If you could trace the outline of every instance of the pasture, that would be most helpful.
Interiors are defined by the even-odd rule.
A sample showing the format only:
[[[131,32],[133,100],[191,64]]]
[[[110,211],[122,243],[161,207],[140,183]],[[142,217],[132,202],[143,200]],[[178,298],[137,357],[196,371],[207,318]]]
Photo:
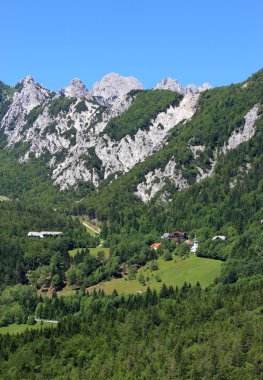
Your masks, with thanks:
[[[13,334],[17,334],[22,333],[28,330],[36,329],[40,329],[46,327],[54,327],[54,325],[50,323],[43,322],[42,324],[39,322],[37,322],[37,323],[33,325],[23,324],[11,324],[7,326],[1,327],[0,328],[0,334],[8,334],[6,333]]]
[[[219,275],[222,263],[221,261],[197,257],[195,255],[191,255],[187,258],[180,258],[175,256],[172,261],[165,261],[162,257],[157,260],[158,270],[151,271],[148,264],[138,270],[136,279],[130,280],[126,277],[118,279],[113,279],[88,288],[88,291],[103,289],[106,294],[111,294],[115,288],[119,294],[126,294],[146,291],[148,286],[152,289],[159,290],[163,284],[181,287],[186,282],[194,285],[199,281],[202,288],[204,288],[211,284],[215,278]],[[141,273],[144,277],[145,281],[145,286],[138,279]]]

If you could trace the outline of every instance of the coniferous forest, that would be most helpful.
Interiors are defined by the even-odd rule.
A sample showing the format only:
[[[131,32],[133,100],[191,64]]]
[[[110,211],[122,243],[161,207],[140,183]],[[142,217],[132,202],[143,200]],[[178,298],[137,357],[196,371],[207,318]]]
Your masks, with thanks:
[[[11,150],[6,149],[5,135],[0,135],[0,380],[122,379],[249,380],[263,379],[263,140],[263,69],[243,83],[207,90],[200,96],[197,112],[187,124],[182,123],[174,128],[165,146],[126,173],[102,182],[96,191],[91,184],[78,183],[79,187],[61,191],[53,184],[45,156],[20,164],[19,159],[27,146],[21,144]],[[114,290],[110,295],[99,289],[89,290],[92,286],[128,275],[138,277],[138,271],[147,264],[153,268],[160,256],[166,260],[187,260],[193,253],[179,241],[163,241],[161,248],[154,251],[151,247],[164,232],[185,231],[191,239],[198,238],[199,245],[196,256],[222,262],[220,273],[208,287],[202,287],[198,281],[194,283],[185,282],[182,286],[171,286],[163,282],[159,290],[151,288],[143,278],[143,292],[123,294]],[[148,128],[149,119],[169,104],[177,104],[181,96],[167,92],[163,94],[139,91],[131,108],[108,124],[108,132],[118,140],[129,131],[132,136],[139,127]],[[259,107],[254,136],[220,157],[216,162],[213,175],[198,182],[195,159],[188,146],[189,139],[206,147],[200,156],[199,166],[210,170],[216,153],[222,148],[233,132],[244,125],[244,116],[257,103]],[[164,167],[173,156],[189,182],[189,187],[181,191],[170,181],[166,181],[165,186],[150,202],[144,203],[134,193],[148,171]],[[0,120],[9,104],[10,88],[0,82]],[[27,237],[28,231],[61,231],[61,236],[42,239]],[[1,328],[10,328],[15,325],[27,325],[23,333],[1,333]],[[83,224],[85,220],[99,228],[101,233],[93,233]],[[160,195],[170,196],[167,202],[160,202]],[[224,241],[211,240],[217,235],[226,237]],[[44,324],[43,320],[56,320],[56,324]],[[55,114],[60,106],[57,101],[54,107]],[[35,329],[36,319],[42,321]],[[152,104],[146,108],[149,96]]]

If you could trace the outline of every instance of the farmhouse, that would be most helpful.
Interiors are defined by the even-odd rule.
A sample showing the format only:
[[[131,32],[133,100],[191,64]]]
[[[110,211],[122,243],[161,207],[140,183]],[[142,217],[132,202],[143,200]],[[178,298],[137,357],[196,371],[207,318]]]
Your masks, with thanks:
[[[179,231],[169,234],[169,239],[172,240],[177,239],[181,239],[183,240],[188,239],[188,235],[184,232],[177,232]]]
[[[161,237],[161,239],[165,239],[165,238],[169,239],[170,234],[168,233],[164,233]]]
[[[43,238],[48,237],[53,237],[58,236],[62,234],[62,232],[46,231],[42,231],[40,232],[30,232],[26,235],[29,237]]]
[[[183,243],[186,245],[190,247],[192,247],[194,244],[195,243],[191,240],[187,240]]]
[[[161,245],[161,243],[154,243],[149,247],[152,249],[156,251]]]
[[[196,238],[194,241],[194,245],[191,247],[190,252],[194,253],[194,255],[197,251],[198,247],[198,241]]]
[[[217,240],[221,240],[225,241],[226,239],[226,237],[222,235],[217,235],[219,236],[215,236],[211,239],[214,241]]]

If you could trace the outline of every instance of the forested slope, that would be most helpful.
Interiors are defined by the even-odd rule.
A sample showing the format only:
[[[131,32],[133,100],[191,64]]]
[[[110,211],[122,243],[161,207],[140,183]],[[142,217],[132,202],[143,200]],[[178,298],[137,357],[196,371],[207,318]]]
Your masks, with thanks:
[[[129,296],[126,300],[122,297],[113,296],[104,298],[103,294],[82,297],[80,311],[77,311],[79,306],[75,304],[76,313],[63,319],[57,328],[49,330],[28,332],[16,337],[0,336],[0,347],[1,357],[0,372],[1,378],[6,380],[25,379],[173,379],[236,379],[244,378],[249,380],[262,379],[262,283],[262,277],[239,282],[235,285],[218,286],[203,293],[198,285],[194,287],[184,286],[181,290],[163,287],[159,296],[148,289],[145,295]],[[55,299],[52,303],[53,316],[65,309],[66,305]],[[67,309],[73,314],[74,307],[70,308],[68,303]]]
[[[237,127],[244,122],[243,117],[254,104],[262,105],[263,100],[262,71],[249,79],[244,88],[244,83],[205,92],[200,99],[200,109],[190,122],[174,130],[174,136],[163,149],[137,166],[131,171],[109,185],[102,186],[99,192],[89,197],[83,205],[78,205],[80,213],[85,210],[92,217],[98,217],[103,223],[103,233],[106,240],[117,249],[124,241],[127,252],[134,241],[157,239],[162,233],[177,230],[186,231],[192,237],[197,236],[200,242],[200,255],[222,259],[231,258],[235,263],[232,269],[237,273],[234,278],[240,274],[244,275],[262,272],[262,257],[260,253],[262,244],[262,226],[260,222],[263,217],[263,200],[262,196],[263,176],[263,122],[260,108],[258,118],[255,124],[255,133],[253,137],[223,154],[216,154]],[[144,204],[135,193],[138,185],[146,173],[158,167],[163,167],[173,155],[189,180],[189,187],[180,192],[167,178],[165,187],[149,203]],[[211,159],[216,160],[211,177],[196,183],[197,166],[211,168]],[[198,144],[205,144],[205,151],[197,158],[198,166],[189,148],[189,138],[198,140]],[[227,237],[226,242],[212,242],[211,237],[222,234]],[[169,193],[169,202],[164,202],[161,195]],[[228,273],[224,281],[233,281],[228,277]]]
[[[190,379],[218,380],[262,379],[263,283],[263,142],[263,70],[242,83],[210,90],[200,94],[197,111],[191,120],[181,122],[172,129],[166,145],[127,173],[115,178],[111,177],[99,186],[97,192],[84,188],[83,194],[73,191],[61,192],[52,185],[51,173],[43,161],[35,158],[22,166],[17,160],[25,146],[17,146],[11,151],[1,150],[0,155],[0,195],[10,198],[0,203],[0,326],[34,322],[34,317],[60,320],[58,327],[41,331],[30,331],[18,336],[0,335],[0,377],[4,379]],[[86,287],[109,279],[133,274],[147,262],[153,269],[157,257],[187,260],[189,249],[181,241],[167,242],[156,252],[150,248],[151,243],[159,241],[162,233],[184,230],[192,240],[196,236],[199,242],[197,255],[223,261],[221,274],[208,289],[184,284],[180,290],[163,285],[159,294],[145,286],[143,293],[124,297],[114,292],[110,297],[102,293],[86,294]],[[127,126],[132,133],[132,116],[136,109],[115,118],[108,133],[122,133],[115,129]],[[46,239],[27,239],[28,230],[62,230],[62,237]],[[89,235],[77,217],[93,218],[101,227],[100,239]],[[103,243],[109,250],[109,257],[100,254],[95,257],[86,248],[72,258],[68,251],[73,248],[95,247]],[[75,292],[71,297],[59,297],[55,292],[66,286]],[[39,293],[44,286],[54,290],[51,298]],[[150,196],[142,201],[139,189],[144,189]],[[181,188],[175,180],[174,176],[186,180]],[[164,184],[153,194],[149,186]],[[167,165],[172,162],[176,164],[173,172],[167,170]],[[225,240],[211,240],[216,235],[223,235]],[[9,90],[4,88],[5,97]],[[245,133],[249,123],[249,133]]]

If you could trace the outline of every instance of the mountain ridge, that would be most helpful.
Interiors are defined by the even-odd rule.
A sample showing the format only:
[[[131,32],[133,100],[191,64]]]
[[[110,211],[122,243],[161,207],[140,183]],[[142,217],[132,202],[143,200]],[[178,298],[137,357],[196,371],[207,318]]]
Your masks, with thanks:
[[[7,139],[7,147],[12,148],[18,144],[27,143],[30,147],[24,156],[20,157],[21,162],[27,161],[32,154],[39,157],[46,152],[52,156],[47,164],[52,168],[54,183],[59,185],[63,189],[69,186],[75,185],[77,181],[89,181],[97,187],[102,176],[105,180],[109,175],[127,170],[156,150],[160,149],[164,144],[170,130],[175,124],[192,116],[197,99],[198,94],[188,94],[181,105],[176,104],[175,108],[168,108],[173,104],[164,100],[168,95],[167,90],[160,90],[160,98],[146,116],[147,128],[140,122],[133,133],[125,135],[118,141],[112,140],[107,134],[103,136],[102,132],[107,126],[109,121],[128,110],[136,99],[137,95],[136,91],[143,91],[141,86],[132,78],[123,79],[116,74],[110,74],[102,80],[102,85],[98,84],[90,91],[86,89],[82,82],[76,79],[72,81],[70,86],[61,90],[55,95],[34,81],[30,75],[19,83],[19,88],[15,93],[11,103],[1,122],[1,128]],[[91,167],[87,162],[91,159],[89,151],[92,147],[93,151],[92,157],[103,162],[103,173]],[[151,107],[151,101],[156,102],[155,90],[149,90],[145,105],[146,109]],[[104,85],[105,81],[111,83],[113,90],[109,92]],[[114,82],[121,83],[118,94],[114,89]],[[189,115],[183,110],[189,103],[190,111]],[[163,117],[168,121],[162,126]],[[142,106],[139,105],[139,112],[143,111]],[[85,153],[88,158],[83,160]],[[168,116],[162,116],[163,112]],[[105,95],[103,102],[101,99]],[[60,159],[56,159],[59,154]],[[173,122],[173,113],[175,118]],[[137,143],[133,142],[137,139]]]
[[[104,77],[89,91],[79,79],[72,80],[70,85],[55,94],[35,82],[29,75],[15,86],[14,94],[8,100],[8,105],[0,123],[1,136],[6,140],[5,147],[11,150],[18,146],[23,146],[19,160],[24,163],[33,156],[44,159],[50,169],[53,182],[63,190],[72,187],[77,188],[79,183],[89,183],[96,188],[109,178],[116,178],[121,174],[129,171],[135,166],[163,148],[168,144],[174,133],[182,133],[187,129],[187,125],[203,106],[203,99],[224,90],[212,89],[207,83],[198,88],[193,85],[184,87],[171,78],[166,78],[157,85],[154,90],[143,90],[142,84],[132,77],[123,77],[112,72]],[[157,166],[146,174],[145,178],[137,187],[137,193],[140,198],[148,201],[163,188],[168,179],[178,185],[179,190],[189,185],[185,169],[177,163],[172,155],[162,170]],[[208,148],[197,141],[191,142],[195,138],[193,134],[185,144],[185,149],[193,156],[197,182],[212,175],[217,155],[225,154],[230,140],[224,139],[225,148],[221,148],[209,158],[209,170],[206,162],[198,163]],[[248,135],[242,132],[246,115],[258,106],[256,102],[247,110],[238,116],[240,124],[232,138],[232,144],[238,144],[253,136],[254,126],[259,108],[253,114]],[[250,91],[245,86],[246,82],[235,87],[242,94]]]

